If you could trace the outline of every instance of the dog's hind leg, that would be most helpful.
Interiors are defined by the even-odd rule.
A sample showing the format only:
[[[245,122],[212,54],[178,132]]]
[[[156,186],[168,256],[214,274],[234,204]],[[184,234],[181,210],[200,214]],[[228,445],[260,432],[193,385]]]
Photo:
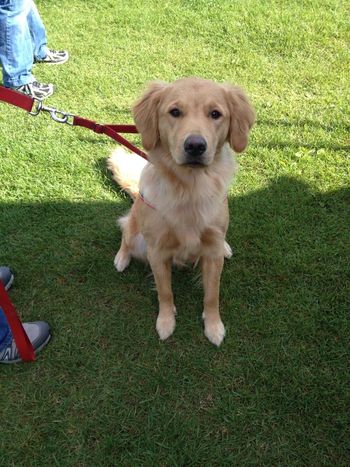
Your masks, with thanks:
[[[134,212],[132,208],[129,214],[117,220],[122,230],[122,240],[120,248],[114,260],[114,264],[117,270],[121,273],[128,266],[132,257],[136,258],[143,261],[147,261],[147,247],[143,236],[139,229]]]
[[[132,237],[130,226],[132,217],[132,210],[129,214],[118,219],[117,223],[118,223],[122,231],[122,239],[120,248],[114,259],[114,264],[116,268],[121,273],[129,264],[132,256],[130,244]]]
[[[117,270],[120,272],[124,271],[124,269],[126,269],[130,262],[131,258],[131,254],[128,246],[123,236],[120,248],[114,259],[114,264]]]
[[[230,259],[231,258],[233,253],[232,254],[232,250],[230,246],[226,240],[224,243],[224,257],[228,259]]]

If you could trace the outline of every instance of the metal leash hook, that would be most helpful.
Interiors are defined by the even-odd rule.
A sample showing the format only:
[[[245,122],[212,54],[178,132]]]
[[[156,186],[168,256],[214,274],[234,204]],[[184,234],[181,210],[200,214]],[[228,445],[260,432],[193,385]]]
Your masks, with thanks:
[[[73,121],[70,121],[70,118],[75,116],[73,114],[56,109],[56,108],[43,105],[42,101],[35,99],[35,105],[36,105],[35,109],[30,112],[29,111],[30,115],[35,116],[39,115],[40,112],[47,112],[51,115],[50,116],[55,122],[73,125]]]
[[[41,101],[37,99],[32,99],[34,100],[34,104],[32,109],[29,113],[30,115],[35,116],[39,115],[39,114],[42,109],[42,101]],[[33,109],[34,107],[34,111]]]
[[[35,116],[39,115],[43,111],[49,113],[51,118],[56,122],[61,123],[65,123],[71,126],[77,126],[89,129],[99,134],[104,134],[125,147],[147,160],[148,160],[147,155],[141,150],[119,134],[120,133],[139,133],[135,125],[114,125],[100,124],[92,120],[86,119],[67,112],[61,111],[53,107],[44,106],[42,100],[18,92],[0,85],[0,103],[3,102],[13,105],[27,111],[30,115]]]
[[[43,105],[41,109],[42,111],[50,113],[51,118],[56,122],[61,123],[66,123],[70,125],[74,125],[73,124],[69,119],[74,116],[73,114],[59,110],[53,107],[45,106]]]

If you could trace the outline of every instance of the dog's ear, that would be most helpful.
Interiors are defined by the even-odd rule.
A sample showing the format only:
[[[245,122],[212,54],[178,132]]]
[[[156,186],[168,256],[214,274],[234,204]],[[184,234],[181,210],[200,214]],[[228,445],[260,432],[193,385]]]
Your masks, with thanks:
[[[141,135],[143,147],[147,150],[152,150],[157,144],[159,140],[158,121],[158,106],[161,99],[162,93],[166,86],[166,83],[160,82],[152,82],[141,97],[135,104],[133,108],[133,115],[136,126]]]
[[[228,85],[223,85],[226,95],[227,101],[230,111],[230,126],[227,140],[234,151],[239,153],[245,150],[248,143],[248,134],[255,120],[255,112],[246,95],[242,89],[237,86]]]

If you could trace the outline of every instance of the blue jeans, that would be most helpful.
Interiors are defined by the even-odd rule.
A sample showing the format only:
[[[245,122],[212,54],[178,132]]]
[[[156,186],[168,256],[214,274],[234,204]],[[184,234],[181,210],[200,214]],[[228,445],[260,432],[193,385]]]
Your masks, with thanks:
[[[44,59],[48,52],[46,35],[46,31],[36,6],[33,0],[0,0],[0,62],[3,74],[3,83],[5,87],[18,87],[33,82],[35,79],[32,73],[32,67],[35,58]]]
[[[4,313],[1,307],[0,308],[0,351],[1,351],[9,345],[13,339],[11,331],[8,324]]]

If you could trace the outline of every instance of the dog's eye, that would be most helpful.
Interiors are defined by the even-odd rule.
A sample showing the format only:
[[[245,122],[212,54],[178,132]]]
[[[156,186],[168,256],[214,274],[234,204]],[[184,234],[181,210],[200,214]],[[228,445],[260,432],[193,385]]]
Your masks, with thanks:
[[[176,118],[180,117],[181,113],[181,112],[178,108],[174,108],[169,111],[170,115],[171,115],[175,118]]]
[[[217,110],[213,110],[212,112],[211,110],[210,116],[211,118],[216,120],[220,118],[223,115]]]

